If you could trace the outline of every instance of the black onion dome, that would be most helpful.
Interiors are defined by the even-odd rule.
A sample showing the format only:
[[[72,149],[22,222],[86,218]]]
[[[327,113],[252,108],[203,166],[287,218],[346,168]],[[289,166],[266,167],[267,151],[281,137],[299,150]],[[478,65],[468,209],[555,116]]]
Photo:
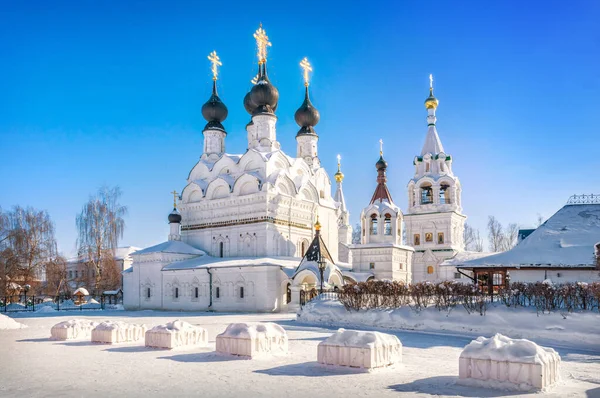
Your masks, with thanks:
[[[304,102],[302,104],[295,114],[295,121],[301,128],[298,134],[315,134],[313,127],[319,122],[320,118],[320,114],[318,110],[313,106],[309,98],[308,87],[306,87],[305,96]]]
[[[180,214],[175,207],[172,212],[169,214],[168,219],[169,223],[181,223],[182,218]]]
[[[228,109],[218,96],[216,88],[216,81],[213,81],[213,89],[212,94],[208,101],[202,106],[202,114],[205,119],[208,122],[204,130],[211,128],[216,128],[224,130],[223,126],[220,124],[228,117]]]
[[[266,65],[263,64],[263,72],[255,85],[251,88],[249,102],[252,104],[256,104],[256,107],[251,114],[268,113],[273,113],[277,108],[279,96],[279,92],[275,86],[271,84],[266,72]]]
[[[376,168],[377,170],[386,169],[388,165],[386,161],[383,159],[382,154],[376,164]]]
[[[251,96],[251,92],[248,92],[244,98],[244,107],[247,112],[248,112],[251,116],[258,106],[252,102]]]

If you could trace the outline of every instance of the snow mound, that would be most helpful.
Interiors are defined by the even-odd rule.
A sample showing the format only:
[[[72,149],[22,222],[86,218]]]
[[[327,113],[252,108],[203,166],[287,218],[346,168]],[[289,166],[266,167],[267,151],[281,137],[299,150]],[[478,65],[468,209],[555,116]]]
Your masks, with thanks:
[[[49,305],[42,305],[35,310],[36,313],[43,313],[56,312],[56,309]]]
[[[124,308],[122,304],[105,304],[105,310],[120,310],[120,311],[124,310]]]
[[[501,334],[497,333],[492,338],[479,337],[467,345],[461,353],[461,358],[465,357],[476,359],[525,363],[544,364],[560,359],[557,352],[551,348],[542,347],[529,340],[523,339],[512,339]]]
[[[61,308],[66,308],[77,307],[75,303],[74,304],[73,300],[72,300],[68,299],[70,300],[66,300],[59,304]]]
[[[358,347],[367,348],[377,346],[394,345],[401,344],[399,339],[396,336],[374,331],[364,331],[348,330],[342,328],[323,342],[329,345]]]
[[[26,328],[27,326],[18,322],[17,322],[13,319],[5,315],[0,314],[0,330],[8,330]]]
[[[208,343],[208,335],[206,330],[202,328],[180,320],[176,320],[165,324],[156,326],[149,330],[145,334],[145,345],[148,347],[171,348],[187,346],[206,346]]]
[[[99,324],[96,322],[84,319],[74,319],[72,320],[64,321],[54,325],[51,329],[51,338],[57,340],[69,340],[83,338],[89,338],[91,335],[91,331]]]
[[[459,384],[500,389],[518,390],[522,391],[543,390],[556,384],[560,377],[560,357],[553,349],[540,346],[531,341],[523,339],[512,339],[497,333],[492,338],[479,337],[465,347],[459,358]]]
[[[22,304],[18,303],[11,303],[6,306],[6,310],[10,312],[11,311],[22,311],[26,309],[26,306]]]
[[[145,325],[140,325],[130,324],[120,321],[105,321],[96,326],[92,331],[91,337],[93,342],[107,343],[109,344],[125,342],[135,342],[144,338],[144,335],[147,329]]]
[[[402,361],[402,345],[400,341],[396,336],[373,331],[362,331],[339,329],[337,332],[319,344],[317,354],[318,362],[327,365],[346,366],[369,369],[382,367],[394,364]]]
[[[273,323],[235,323],[229,325],[223,333],[218,335],[216,339],[216,351],[222,353],[250,357],[269,354],[285,354],[288,350],[288,340],[286,331],[280,326]]]
[[[285,336],[287,337],[286,331],[279,325],[272,323],[258,323],[254,324],[242,323],[235,323],[229,325],[223,333],[218,336],[224,337],[239,338],[252,339],[261,337],[268,338],[273,338]]]

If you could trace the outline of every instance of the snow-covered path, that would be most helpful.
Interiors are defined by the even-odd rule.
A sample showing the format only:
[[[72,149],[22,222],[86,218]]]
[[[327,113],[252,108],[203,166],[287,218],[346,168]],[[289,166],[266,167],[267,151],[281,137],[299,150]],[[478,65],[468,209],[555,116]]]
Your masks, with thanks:
[[[472,338],[416,332],[395,332],[404,345],[404,364],[370,373],[322,367],[316,363],[317,344],[330,335],[334,329],[298,324],[292,314],[213,314],[115,311],[111,312],[43,314],[20,314],[17,320],[27,325],[25,329],[0,331],[0,396],[59,397],[133,396],[272,397],[339,397],[372,396],[382,397],[437,396],[493,397],[502,396],[521,396],[515,393],[471,388],[453,385],[458,373],[458,357],[461,350]],[[110,346],[94,344],[87,341],[61,342],[48,340],[51,325],[72,318],[83,318],[119,320],[152,326],[179,318],[208,329],[210,347],[190,350],[158,350],[132,344]],[[288,331],[290,352],[286,357],[246,360],[214,354],[215,338],[231,322],[269,321],[278,323]],[[564,347],[556,347],[563,359],[561,384],[549,393],[534,395],[542,397],[600,397],[600,352]]]

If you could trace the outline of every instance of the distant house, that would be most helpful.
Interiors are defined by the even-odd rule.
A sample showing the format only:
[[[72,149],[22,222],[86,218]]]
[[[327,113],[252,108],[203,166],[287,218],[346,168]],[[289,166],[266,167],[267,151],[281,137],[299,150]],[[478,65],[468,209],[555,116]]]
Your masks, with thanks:
[[[81,287],[91,288],[95,277],[95,270],[89,268],[86,257],[81,256],[70,259],[67,263],[66,272],[67,270],[67,281],[72,290]],[[119,271],[123,271],[131,267],[132,263],[131,253],[132,253],[141,249],[133,246],[117,247],[115,254],[115,260]]]
[[[575,195],[570,198],[566,205],[512,249],[508,251],[475,258],[459,259],[447,264],[462,270],[470,271],[483,290],[496,289],[505,285],[508,276],[511,282],[534,282],[548,279],[555,283],[576,282],[582,281],[587,282],[600,281],[600,195]]]

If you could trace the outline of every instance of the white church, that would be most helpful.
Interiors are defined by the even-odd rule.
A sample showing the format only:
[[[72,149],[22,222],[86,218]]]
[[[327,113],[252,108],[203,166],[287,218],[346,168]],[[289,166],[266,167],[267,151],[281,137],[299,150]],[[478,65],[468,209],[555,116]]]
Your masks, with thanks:
[[[473,271],[446,265],[449,259],[459,260],[464,250],[463,233],[466,216],[462,214],[460,181],[452,170],[452,157],[445,152],[437,132],[435,111],[438,105],[430,80],[430,95],[425,101],[428,128],[424,146],[414,161],[414,175],[408,184],[408,208],[406,214],[395,204],[386,184],[387,163],[381,150],[374,174],[375,189],[371,200],[361,212],[361,236],[359,244],[352,244],[352,227],[342,188],[343,178],[338,158],[338,170],[334,175],[336,190],[332,196],[332,180],[319,162],[317,125],[321,116],[309,99],[309,73],[312,69],[306,58],[300,63],[304,71],[305,97],[294,117],[300,128],[296,135],[296,155],[285,154],[277,140],[277,109],[279,93],[268,77],[267,48],[271,43],[262,27],[255,32],[258,50],[258,73],[243,103],[252,120],[246,125],[247,147],[243,155],[226,152],[227,132],[223,124],[229,112],[217,93],[217,74],[220,61],[215,51],[210,54],[213,76],[212,94],[201,110],[205,120],[203,153],[189,173],[181,194],[174,192],[174,209],[168,216],[170,233],[166,242],[132,253],[133,266],[122,273],[125,309],[244,311],[268,312],[297,310],[301,300],[321,287],[334,290],[346,283],[380,279],[408,282],[465,278]],[[403,244],[404,226],[407,242]]]

